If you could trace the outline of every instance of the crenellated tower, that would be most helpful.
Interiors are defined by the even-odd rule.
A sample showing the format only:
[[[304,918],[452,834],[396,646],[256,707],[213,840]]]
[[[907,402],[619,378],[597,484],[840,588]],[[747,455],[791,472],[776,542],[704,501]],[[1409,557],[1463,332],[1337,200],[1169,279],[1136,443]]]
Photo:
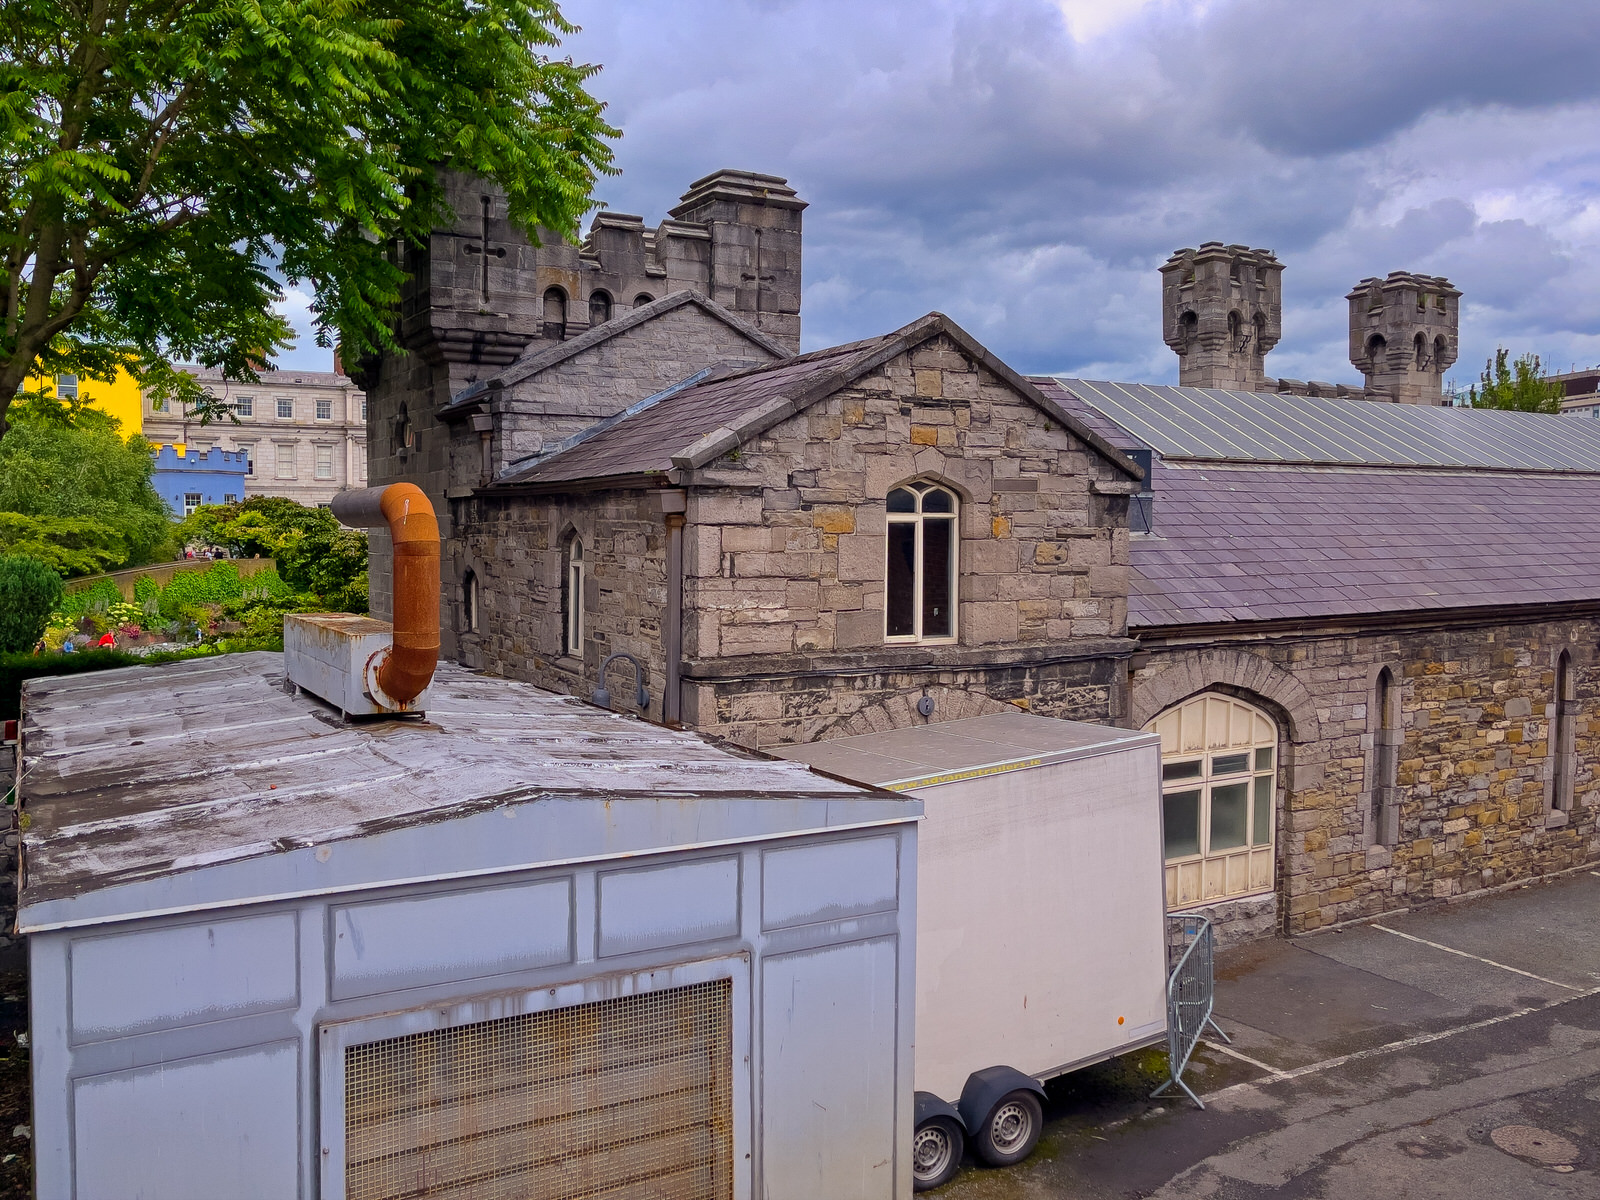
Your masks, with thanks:
[[[1460,292],[1445,278],[1395,270],[1383,278],[1364,278],[1349,295],[1350,360],[1365,375],[1368,392],[1382,394],[1397,403],[1442,405],[1442,374],[1455,362],[1458,353]]]
[[[1263,359],[1281,337],[1281,264],[1270,250],[1207,241],[1195,249],[1178,249],[1161,268],[1163,280],[1162,303],[1164,341],[1180,356],[1180,385],[1259,391],[1264,375]]]

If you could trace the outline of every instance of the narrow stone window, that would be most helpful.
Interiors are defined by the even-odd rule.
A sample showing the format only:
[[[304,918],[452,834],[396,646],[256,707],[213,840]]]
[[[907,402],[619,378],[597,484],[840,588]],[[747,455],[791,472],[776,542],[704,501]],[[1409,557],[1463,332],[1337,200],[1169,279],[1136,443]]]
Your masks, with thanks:
[[[1243,333],[1243,323],[1240,314],[1236,311],[1231,311],[1228,316],[1228,330],[1230,347],[1235,350],[1242,350],[1247,339]]]
[[[654,298],[650,295],[645,293],[641,293],[634,298],[633,305],[636,308],[652,303]]]
[[[1386,666],[1379,673],[1375,684],[1373,701],[1375,721],[1373,758],[1374,768],[1371,792],[1372,818],[1375,844],[1388,847],[1396,846],[1399,836],[1399,816],[1398,761],[1403,737],[1399,717],[1399,698],[1392,671]]]
[[[1367,356],[1373,370],[1377,371],[1381,370],[1386,366],[1387,350],[1386,340],[1380,336],[1374,336],[1367,342]]]
[[[1192,311],[1185,311],[1180,318],[1180,330],[1181,344],[1186,351],[1194,345],[1198,335],[1198,315]]]
[[[589,302],[589,321],[591,328],[608,322],[612,315],[612,301],[610,295],[603,291],[596,291],[591,296]]]
[[[469,569],[464,573],[462,588],[463,631],[475,633],[479,628],[479,604],[478,583],[475,573]]]
[[[583,614],[583,596],[586,564],[583,544],[580,538],[574,536],[569,539],[566,550],[561,598],[562,606],[562,649],[565,654],[581,657],[583,652],[584,625]]]
[[[559,288],[551,287],[544,292],[542,318],[544,336],[558,340],[565,338],[567,315],[567,302],[565,293]]]
[[[930,483],[912,483],[892,490],[887,498],[886,640],[896,642],[953,640],[955,636],[955,589],[957,550],[956,520],[957,499],[950,491]]]
[[[1427,369],[1430,360],[1428,342],[1424,334],[1418,333],[1414,339],[1415,366],[1418,371]]]
[[[1570,811],[1573,802],[1575,755],[1575,689],[1570,654],[1564,649],[1557,660],[1554,699],[1550,722],[1551,752],[1553,756],[1551,804],[1554,810],[1565,812]]]

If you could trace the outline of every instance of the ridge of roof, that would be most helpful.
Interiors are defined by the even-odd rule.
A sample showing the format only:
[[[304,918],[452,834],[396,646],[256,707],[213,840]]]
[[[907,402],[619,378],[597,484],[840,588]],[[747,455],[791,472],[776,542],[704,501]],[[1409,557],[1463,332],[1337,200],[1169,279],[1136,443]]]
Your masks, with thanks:
[[[889,334],[832,348],[833,354],[861,349],[830,376],[824,377],[798,395],[778,398],[752,413],[735,428],[724,427],[711,432],[673,456],[672,464],[680,469],[697,469],[774,425],[911,348],[941,334],[950,338],[972,359],[996,375],[1080,439],[1088,443],[1132,479],[1143,479],[1143,470],[1116,447],[1030,381],[1008,366],[947,315],[934,311]]]
[[[1374,402],[1370,400],[1052,377],[1050,387],[1118,428],[1124,435],[1172,461],[1358,466],[1395,470],[1450,468],[1481,472],[1600,474],[1600,427],[1572,416]]]
[[[457,411],[480,399],[495,386],[506,387],[538,374],[582,352],[676,309],[693,304],[783,360],[794,357],[787,349],[768,335],[694,289],[686,289],[668,295],[588,330],[577,337],[540,348],[527,351],[515,361],[487,379],[476,382],[456,394],[440,411],[441,416]]]

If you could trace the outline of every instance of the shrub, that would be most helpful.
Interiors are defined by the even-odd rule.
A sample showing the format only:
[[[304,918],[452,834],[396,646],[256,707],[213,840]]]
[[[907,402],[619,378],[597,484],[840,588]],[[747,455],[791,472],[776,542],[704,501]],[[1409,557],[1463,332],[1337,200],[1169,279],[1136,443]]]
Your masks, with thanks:
[[[158,601],[161,589],[159,585],[149,576],[140,575],[135,581],[133,590],[134,600],[143,607],[147,607],[151,601]]]
[[[81,588],[67,593],[59,602],[58,611],[67,617],[79,617],[90,611],[105,612],[113,606],[124,602],[120,591],[111,579],[103,578],[86,588]]]
[[[51,615],[62,597],[63,586],[59,575],[39,561],[23,556],[0,556],[0,652],[13,652],[33,649],[46,628]]]

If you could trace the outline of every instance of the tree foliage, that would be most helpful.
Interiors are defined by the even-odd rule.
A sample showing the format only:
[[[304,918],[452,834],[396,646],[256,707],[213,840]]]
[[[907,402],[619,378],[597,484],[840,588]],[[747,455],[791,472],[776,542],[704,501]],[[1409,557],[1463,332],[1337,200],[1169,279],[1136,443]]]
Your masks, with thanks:
[[[399,239],[420,242],[444,214],[436,169],[444,166],[492,178],[507,193],[512,220],[574,238],[598,174],[610,172],[612,130],[584,85],[596,69],[549,56],[572,27],[550,0],[9,0],[0,12],[0,434],[14,393],[33,369],[105,379],[124,364],[147,389],[206,404],[193,381],[169,365],[179,358],[222,369],[227,378],[255,380],[254,366],[288,344],[289,326],[271,310],[286,282],[312,284],[321,344],[340,338],[348,358],[387,344],[402,273],[385,251]]]
[[[117,421],[93,409],[83,409],[72,424],[60,424],[44,416],[28,415],[16,421],[10,434],[0,442],[0,544],[50,563],[68,574],[85,574],[154,561],[171,552],[172,517],[152,485],[153,466],[149,444],[139,437],[122,438]]]
[[[367,609],[367,534],[343,528],[328,509],[306,507],[284,497],[252,497],[236,504],[200,507],[179,526],[180,536],[187,542],[218,546],[239,557],[259,556],[276,558],[278,575],[294,590],[319,596],[330,610],[361,612]]]
[[[0,654],[32,649],[43,633],[51,614],[62,597],[63,587],[60,576],[46,565],[32,558],[9,555],[0,557]]]
[[[1526,353],[1508,362],[1509,351],[1503,347],[1497,349],[1493,359],[1487,362],[1478,384],[1468,390],[1470,407],[1552,414],[1560,414],[1564,390],[1560,382],[1546,382],[1540,358],[1537,354]]]

